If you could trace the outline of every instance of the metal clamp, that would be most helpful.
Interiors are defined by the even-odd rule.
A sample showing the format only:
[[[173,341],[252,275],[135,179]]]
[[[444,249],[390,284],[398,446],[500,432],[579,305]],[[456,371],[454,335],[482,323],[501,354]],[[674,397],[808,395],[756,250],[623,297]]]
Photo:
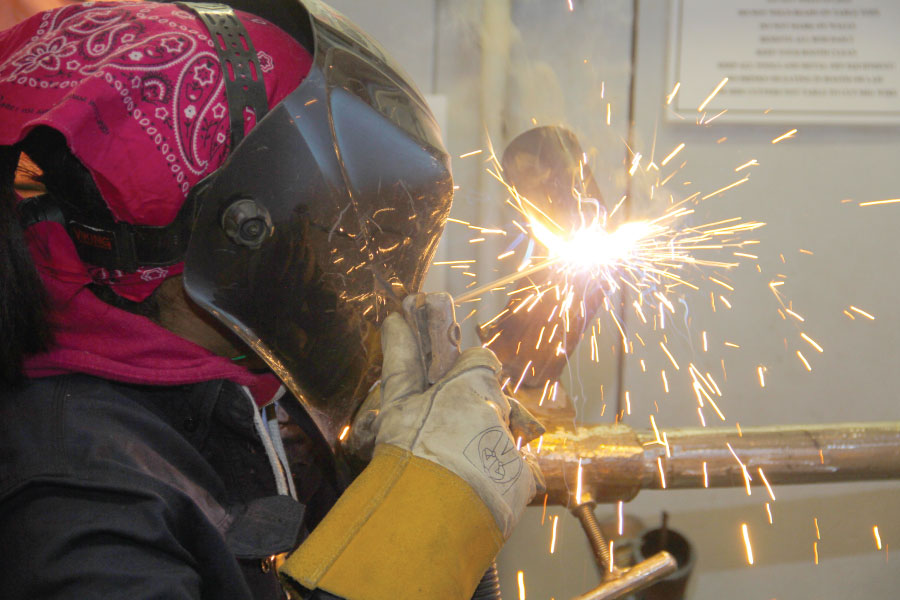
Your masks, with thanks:
[[[673,572],[677,569],[677,561],[669,552],[662,551],[627,569],[618,569],[614,563],[615,557],[610,553],[608,544],[595,517],[593,510],[595,504],[590,498],[574,507],[570,510],[579,520],[590,542],[597,564],[603,571],[603,584],[584,594],[571,600],[613,600],[648,586]]]

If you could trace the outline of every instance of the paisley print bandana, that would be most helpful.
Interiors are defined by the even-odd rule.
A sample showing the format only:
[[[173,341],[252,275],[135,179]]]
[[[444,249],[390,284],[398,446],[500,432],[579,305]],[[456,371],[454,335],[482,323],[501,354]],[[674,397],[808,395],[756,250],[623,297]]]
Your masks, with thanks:
[[[128,223],[159,226],[172,222],[192,186],[223,163],[229,149],[229,119],[222,75],[212,41],[198,18],[176,6],[146,2],[101,2],[86,3],[41,13],[0,34],[0,145],[14,145],[36,126],[45,125],[61,131],[74,155],[88,168],[115,218]],[[126,273],[83,264],[64,227],[48,220],[29,227],[24,236],[50,298],[55,345],[47,352],[27,357],[24,367],[29,378],[77,372],[136,384],[175,385],[224,377],[250,387],[259,402],[268,401],[280,384],[273,374],[255,375],[227,358],[215,355],[148,320],[101,302],[86,286],[93,281],[109,285],[118,294],[136,301],[146,298],[166,278],[181,272],[183,264]],[[312,57],[284,31],[252,15],[238,13],[256,48],[271,108],[296,87],[309,70]]]
[[[202,23],[192,14],[174,5],[148,2],[90,2],[41,13],[0,34],[0,145],[18,143],[34,126],[47,125],[63,133],[73,154],[87,167],[115,219],[134,224],[158,226],[171,224],[193,185],[220,166],[229,152],[229,117],[221,68],[211,38]],[[288,33],[253,15],[238,13],[256,48],[271,108],[297,86],[311,66],[311,57]],[[94,280],[111,286],[118,294],[137,301],[147,297],[165,278],[182,272],[181,263],[167,268],[140,269],[135,273],[112,272],[86,265]],[[248,113],[246,128],[252,127],[254,116]]]

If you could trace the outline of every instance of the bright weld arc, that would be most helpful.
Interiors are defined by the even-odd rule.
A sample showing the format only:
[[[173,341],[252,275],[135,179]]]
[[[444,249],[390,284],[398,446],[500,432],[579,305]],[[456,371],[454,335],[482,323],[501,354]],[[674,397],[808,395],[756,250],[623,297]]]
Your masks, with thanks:
[[[544,260],[536,264],[530,260],[526,261],[521,271],[466,293],[473,297],[546,269],[567,274],[578,269],[591,269],[591,274],[609,283],[613,288],[620,289],[626,286],[641,294],[651,286],[665,286],[665,294],[672,286],[682,285],[700,289],[679,277],[678,269],[683,265],[733,268],[740,264],[706,260],[691,254],[697,250],[742,247],[755,241],[735,242],[733,236],[760,227],[763,223],[744,223],[737,217],[720,222],[681,229],[674,226],[674,220],[695,212],[686,202],[698,202],[699,192],[679,202],[656,219],[643,222],[629,222],[611,231],[606,230],[606,222],[597,220],[574,231],[568,231],[536,206],[509,188],[513,199],[508,202],[526,218],[528,229],[514,222],[520,230],[547,248]],[[512,312],[524,307],[530,312],[544,291],[542,282],[531,282],[536,292]],[[675,308],[662,293],[652,292],[659,301],[660,312],[664,315],[663,306],[676,316]],[[615,314],[610,311],[622,337],[624,352],[633,351]],[[706,196],[702,200],[722,193],[747,181],[747,176]],[[664,343],[659,343],[677,371],[679,365]],[[566,298],[561,314],[565,313],[567,330],[571,298]],[[635,151],[632,166],[636,169],[640,164],[640,155]],[[670,161],[683,147],[683,143],[666,158]],[[527,373],[527,366],[516,385],[518,389]],[[497,172],[491,174],[504,184],[497,164]],[[710,397],[710,403],[723,420],[721,412]],[[734,289],[713,277],[714,282],[728,289]],[[667,392],[666,374],[662,370],[661,376]],[[723,80],[714,92],[718,92],[727,80]],[[725,342],[725,346],[734,347],[738,345]],[[773,282],[773,287],[784,282]],[[555,287],[548,282],[547,289]],[[670,97],[677,91],[677,84]]]

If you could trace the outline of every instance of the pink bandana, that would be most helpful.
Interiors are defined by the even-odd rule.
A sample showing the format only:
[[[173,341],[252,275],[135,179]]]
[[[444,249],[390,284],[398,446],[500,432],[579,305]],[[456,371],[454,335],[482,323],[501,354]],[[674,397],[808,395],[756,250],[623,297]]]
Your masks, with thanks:
[[[229,121],[222,74],[213,43],[199,18],[173,5],[144,2],[92,2],[41,13],[0,34],[0,145],[16,144],[35,126],[47,125],[61,132],[73,152],[88,169],[115,218],[133,224],[163,226],[172,222],[192,186],[221,165],[229,151]],[[65,229],[49,221],[30,227],[26,234],[31,251],[51,299],[57,345],[47,353],[28,358],[25,367],[31,377],[83,372],[127,382],[173,385],[223,377],[272,392],[278,383],[272,375],[260,379],[225,358],[218,357],[143,318],[118,310],[98,300],[85,286],[92,281],[109,284],[119,295],[135,300],[145,299],[166,278],[180,273],[184,265],[139,270],[134,273],[110,272],[81,262]],[[280,29],[252,15],[238,13],[256,48],[271,108],[297,86],[311,66],[311,55]]]
[[[40,222],[27,229],[26,239],[53,306],[51,319],[54,330],[55,345],[50,351],[26,358],[24,368],[29,377],[44,377],[77,372],[129,383],[164,385],[179,385],[215,379],[228,379],[249,387],[257,402],[264,404],[270,400],[281,386],[274,374],[255,375],[227,358],[215,355],[201,347],[168,331],[147,319],[113,307],[97,299],[86,287],[91,278],[78,256],[74,245],[62,226],[54,222]]]
[[[48,125],[64,134],[71,150],[88,169],[115,218],[133,224],[159,226],[171,223],[193,186],[223,163],[229,149],[230,130],[222,71],[211,39],[202,23],[192,14],[173,5],[144,2],[91,2],[41,13],[0,34],[0,145],[15,144],[37,125]],[[298,85],[311,66],[311,56],[282,30],[252,15],[239,14],[255,45],[271,108]],[[126,298],[139,301],[147,297],[163,279],[181,272],[181,264],[167,268],[140,269],[135,274],[92,269],[92,276]]]

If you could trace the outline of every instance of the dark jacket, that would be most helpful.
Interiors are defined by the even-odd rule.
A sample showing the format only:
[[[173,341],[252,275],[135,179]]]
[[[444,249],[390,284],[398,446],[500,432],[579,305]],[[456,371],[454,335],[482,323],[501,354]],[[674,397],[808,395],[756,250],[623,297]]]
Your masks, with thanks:
[[[304,522],[304,513],[323,515],[329,506],[306,507],[289,496],[277,495],[275,474],[253,419],[253,403],[236,384],[222,380],[177,387],[160,387],[119,384],[82,374],[31,380],[16,389],[0,391],[0,598],[8,600],[43,598],[215,599],[284,598],[268,557],[295,548],[312,525]],[[315,495],[306,490],[306,502]]]

